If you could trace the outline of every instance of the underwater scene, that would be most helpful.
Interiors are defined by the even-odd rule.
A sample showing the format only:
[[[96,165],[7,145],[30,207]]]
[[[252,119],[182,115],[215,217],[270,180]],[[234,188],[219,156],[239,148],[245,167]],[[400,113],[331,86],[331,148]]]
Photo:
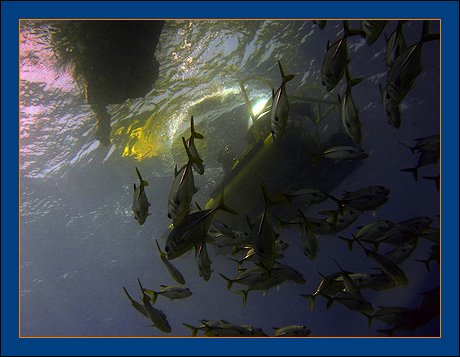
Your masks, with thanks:
[[[43,336],[192,336],[283,337],[440,336],[440,22],[436,20],[21,20],[19,25],[20,333],[21,337]]]

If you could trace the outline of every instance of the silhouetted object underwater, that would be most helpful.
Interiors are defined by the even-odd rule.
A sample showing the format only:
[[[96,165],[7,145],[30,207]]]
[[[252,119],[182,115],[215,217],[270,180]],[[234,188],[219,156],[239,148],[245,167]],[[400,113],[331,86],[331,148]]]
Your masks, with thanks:
[[[56,30],[53,34],[53,49],[60,58],[63,65],[72,65],[74,79],[83,82],[83,88],[86,101],[90,104],[96,116],[96,130],[95,137],[105,146],[110,145],[111,119],[106,107],[111,104],[119,104],[129,99],[133,99],[145,96],[153,87],[159,72],[159,64],[154,54],[165,21],[151,20],[146,21],[102,20],[79,20],[77,21],[60,21],[55,23]]]

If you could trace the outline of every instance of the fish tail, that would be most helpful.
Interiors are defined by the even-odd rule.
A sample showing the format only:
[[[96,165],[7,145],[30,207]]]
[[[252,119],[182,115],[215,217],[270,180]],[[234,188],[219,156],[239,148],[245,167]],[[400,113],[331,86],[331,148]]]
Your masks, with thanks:
[[[368,328],[370,328],[372,323],[373,317],[373,316],[368,314],[364,312],[363,311],[363,315],[365,315],[368,320]]]
[[[430,21],[426,20],[424,22],[423,20],[422,35],[421,42],[423,43],[435,40],[437,40],[440,38],[439,34],[433,34],[429,33],[429,22]]]
[[[363,79],[363,77],[360,77],[352,78],[349,68],[348,63],[345,70],[347,85],[351,88],[356,85],[360,83]]]
[[[419,262],[423,263],[426,267],[429,273],[430,272],[431,272],[430,264],[430,260],[429,259],[423,260],[419,259],[415,259]]]
[[[194,124],[193,114],[191,117],[191,137],[197,139],[203,139],[204,137],[203,135],[195,131]]]
[[[126,288],[124,286],[123,288],[124,292],[127,297],[131,302],[134,301],[130,295],[129,294]]]
[[[363,38],[365,35],[364,31],[355,29],[350,29],[347,19],[343,21],[344,33],[344,37],[349,37],[359,35],[361,35]]]
[[[285,75],[285,73],[283,69],[280,61],[278,59],[278,64],[282,78],[284,83],[286,83],[293,79],[295,76],[291,74],[292,75]]]
[[[334,301],[334,299],[328,296],[325,296],[327,300],[326,309],[330,309],[330,308],[332,305]]]
[[[352,239],[347,238],[342,236],[338,236],[338,238],[342,240],[347,242],[349,251],[352,251],[354,240],[355,242],[356,238]]]
[[[416,182],[417,180],[418,182],[418,167],[413,167],[415,168],[409,168],[399,170],[402,172],[411,172]]]
[[[385,334],[388,336],[393,336],[394,332],[394,329],[381,329],[377,330],[377,332]]]
[[[140,172],[137,167],[135,167],[137,175],[141,185],[146,186],[150,185],[149,184],[148,181],[143,180],[141,175]]]
[[[440,189],[440,177],[439,175],[437,176],[424,176],[423,179],[430,180],[434,181],[438,192]]]
[[[315,296],[311,294],[300,294],[300,295],[308,300],[309,304],[310,311],[313,311],[315,303]]]
[[[246,305],[248,296],[249,290],[237,290],[236,293],[242,295],[243,295],[243,303],[244,307]]]
[[[415,148],[405,144],[399,141],[398,140],[399,144],[400,144],[405,147],[411,150],[411,151],[414,155],[416,152]]]
[[[227,282],[227,289],[230,290],[234,282],[234,280],[233,280],[229,278],[228,278],[222,274],[220,272],[219,275],[221,275]]]
[[[243,81],[240,81],[239,83],[243,96],[244,100],[250,116],[252,120],[252,123],[256,123],[254,122],[258,119],[257,118],[254,114],[249,98],[246,90]]]
[[[153,297],[149,300],[151,300],[152,304],[155,304],[157,299],[158,293],[150,289],[145,289],[145,292]]]
[[[194,156],[192,154],[189,149],[185,138],[183,136],[182,138],[183,144],[185,148],[189,161],[191,162],[199,165],[202,164],[203,161],[201,159]]]
[[[145,291],[143,287],[139,278],[137,278],[138,283],[142,293],[143,293],[144,295]]]
[[[224,199],[224,187],[222,187],[222,189],[219,203],[217,207],[214,209],[218,210],[222,210],[228,213],[235,215],[237,214],[237,212],[227,205],[225,204]]]
[[[183,323],[184,326],[192,330],[192,337],[193,337],[197,336],[197,334],[199,330],[199,328],[186,323]]]

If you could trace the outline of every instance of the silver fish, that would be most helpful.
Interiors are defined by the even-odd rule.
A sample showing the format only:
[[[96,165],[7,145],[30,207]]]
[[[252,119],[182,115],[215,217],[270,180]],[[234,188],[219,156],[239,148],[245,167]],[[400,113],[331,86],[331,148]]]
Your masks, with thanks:
[[[396,264],[400,264],[409,258],[415,249],[416,249],[418,241],[416,237],[407,240],[403,242],[397,246],[392,250],[384,254],[385,257],[391,261]]]
[[[186,216],[182,222],[171,231],[167,238],[165,249],[168,259],[174,259],[180,256],[207,237],[208,231],[215,214],[218,210],[222,210],[232,214],[237,214],[232,209],[224,204],[223,193],[220,200],[220,202],[216,208],[195,212]]]
[[[338,295],[333,297],[329,296],[326,296],[327,301],[327,309],[329,309],[335,301],[336,301],[351,310],[369,314],[373,312],[374,310],[371,304],[360,295],[356,295],[351,293],[343,292]]]
[[[178,171],[176,166],[175,173],[175,177],[170,192],[168,200],[168,217],[173,220],[173,225],[176,226],[180,224],[189,211],[191,202],[194,194],[198,191],[194,183],[193,171],[192,169],[193,163],[201,163],[200,159],[194,157],[191,153],[184,138],[182,138],[183,144],[188,156],[188,163]]]
[[[129,294],[125,287],[123,287],[124,292],[131,304],[138,312],[140,312],[143,316],[148,317],[147,313],[144,306],[132,298]]]
[[[384,20],[361,20],[361,29],[363,32],[362,36],[365,37],[367,45],[372,45],[378,38],[379,37],[388,21]]]
[[[203,331],[205,336],[212,337],[233,337],[256,336],[266,336],[262,329],[250,326],[244,325],[238,325],[230,323],[224,320],[217,321],[207,320],[201,320],[201,325],[197,327],[184,323],[184,325],[192,330],[192,336],[196,336],[199,330]]]
[[[149,319],[152,321],[153,325],[162,331],[167,333],[171,332],[171,328],[168,322],[165,314],[160,310],[154,308],[150,302],[150,297],[146,293],[138,277],[138,281],[143,297],[143,301],[145,310]]]
[[[387,220],[379,220],[381,221],[372,222],[363,226],[359,227],[357,232],[353,235],[353,239],[349,239],[339,236],[339,238],[344,240],[348,242],[349,250],[352,250],[353,244],[355,241],[360,240],[365,242],[374,244],[377,248],[379,243],[385,239],[385,235],[390,229],[394,227],[395,223]]]
[[[401,115],[399,105],[400,104],[398,100],[394,99],[388,94],[387,87],[383,88],[379,83],[379,86],[386,115],[389,124],[398,129],[401,125]]]
[[[192,162],[193,169],[199,174],[202,175],[204,174],[204,168],[203,161],[200,157],[196,148],[194,140],[197,139],[204,139],[203,135],[195,131],[194,124],[194,120],[192,115],[191,117],[191,135],[189,139],[187,140],[187,144],[191,154],[196,160]]]
[[[206,247],[206,242],[204,239],[203,241],[196,250],[196,256],[199,272],[200,277],[202,277],[206,282],[210,279],[212,272],[211,263],[212,263],[209,257]]]
[[[274,331],[274,336],[281,337],[286,337],[303,336],[305,337],[310,335],[312,331],[305,326],[301,325],[289,325],[291,326],[287,326],[280,328],[276,328],[275,333]]]
[[[150,204],[147,199],[144,188],[150,184],[147,181],[143,180],[141,174],[136,166],[136,171],[139,181],[139,187],[134,182],[134,196],[133,200],[132,209],[134,213],[134,217],[140,225],[143,225],[145,221],[149,214],[148,209],[149,211]]]
[[[346,192],[343,196],[341,201],[340,201],[342,205],[347,205],[354,208],[365,211],[368,210],[374,210],[382,205],[387,202],[390,190],[382,186],[368,186],[352,192]]]
[[[182,299],[192,296],[192,293],[189,288],[178,287],[174,286],[170,286],[160,285],[161,289],[158,291],[154,291],[150,289],[145,289],[145,292],[152,296],[152,303],[155,303],[157,299],[157,296],[160,295],[167,297],[169,300]]]
[[[416,79],[422,70],[421,59],[423,43],[438,39],[440,35],[430,34],[428,32],[428,21],[423,21],[422,39],[419,42],[407,48],[394,60],[387,77],[387,95],[396,103],[400,103],[411,89]]]
[[[272,134],[275,140],[279,139],[284,133],[287,125],[288,116],[289,108],[289,104],[287,95],[286,90],[286,83],[293,79],[295,75],[285,75],[282,67],[280,61],[278,61],[278,65],[281,73],[282,79],[282,83],[275,93],[274,91],[272,97],[271,118],[271,122]]]
[[[339,161],[342,160],[361,160],[367,158],[368,156],[362,148],[354,146],[337,146],[328,149],[322,152],[322,156],[326,158]]]
[[[167,254],[161,250],[161,249],[157,240],[156,239],[156,243],[160,254],[160,257],[166,268],[168,272],[174,280],[180,284],[184,285],[185,284],[185,280],[183,276],[179,270],[167,259]]]
[[[340,105],[340,114],[342,126],[346,134],[352,139],[354,143],[359,145],[361,142],[361,123],[359,119],[359,112],[353,99],[351,89],[355,85],[361,82],[361,78],[352,79],[347,66],[346,70],[347,84],[347,88],[345,94],[342,99],[338,94],[338,98]]]
[[[386,62],[389,68],[394,61],[406,47],[406,44],[402,30],[402,25],[407,21],[399,21],[396,30],[387,38],[385,34],[386,40]]]

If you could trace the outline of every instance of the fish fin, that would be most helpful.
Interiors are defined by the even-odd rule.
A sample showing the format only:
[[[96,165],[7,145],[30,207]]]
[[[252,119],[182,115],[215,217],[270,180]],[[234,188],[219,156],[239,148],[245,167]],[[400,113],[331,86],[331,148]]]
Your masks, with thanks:
[[[188,158],[191,163],[200,164],[202,164],[202,160],[201,159],[194,156],[192,154],[189,149],[185,138],[183,137],[182,136],[182,141],[187,154]]]
[[[133,302],[134,301],[130,295],[129,294],[126,288],[124,286],[123,288],[124,292],[127,297],[130,301],[131,302]]]
[[[134,188],[133,186],[134,189],[134,193],[136,190],[136,183],[134,183]]]
[[[285,73],[279,60],[278,59],[278,64],[282,78],[283,82],[286,83],[293,79],[296,76],[292,75],[285,75]]]
[[[330,44],[329,39],[327,42],[326,49],[329,50],[330,46]]]
[[[176,164],[174,169],[174,173],[175,177],[178,175],[177,166],[177,164]]]
[[[418,167],[413,167],[415,168],[409,168],[399,170],[402,172],[411,172],[416,182],[417,180],[418,182]]]
[[[342,240],[347,242],[349,251],[352,251],[354,240],[355,242],[356,238],[354,239],[350,239],[339,235],[338,238]]]
[[[159,252],[161,254],[159,255],[164,255],[164,253],[161,249],[157,239],[155,239],[156,244]]]
[[[430,260],[428,259],[424,260],[418,259],[415,260],[422,263],[426,266],[426,267],[429,273],[430,272],[431,272],[430,264]]]
[[[240,290],[234,291],[238,294],[243,295],[243,305],[246,305],[249,291],[249,289],[245,290]]]
[[[430,180],[434,181],[438,192],[439,192],[440,188],[440,177],[439,175],[437,176],[424,176],[423,179]]]
[[[368,328],[370,328],[372,323],[373,316],[368,314],[364,312],[363,311],[363,315],[365,315],[367,317],[368,321]]]
[[[328,296],[325,296],[327,300],[326,309],[330,309],[330,308],[332,305],[334,301],[334,299]]]
[[[351,88],[356,85],[360,83],[363,79],[363,77],[360,77],[352,78],[351,75],[348,65],[348,63],[345,70],[345,71],[347,83],[350,88]]]
[[[199,204],[195,201],[195,204],[198,210],[201,211],[202,210]]]
[[[430,34],[429,31],[429,22],[430,21],[426,20],[424,22],[423,20],[422,35],[421,42],[423,43],[435,40],[437,40],[440,38],[439,34]]]
[[[410,146],[405,144],[400,141],[398,141],[398,143],[407,148],[410,149],[413,154],[417,153],[416,152],[415,148],[414,147],[410,147]]]
[[[137,175],[141,185],[146,186],[148,186],[149,185],[148,181],[143,180],[141,175],[137,167],[135,167]]]
[[[219,203],[215,210],[222,210],[228,213],[235,215],[237,215],[237,212],[230,207],[225,204],[224,199],[224,187],[222,186],[221,194]]]
[[[228,290],[231,289],[232,286],[235,280],[230,279],[223,275],[224,274],[219,273],[219,275],[221,275],[227,282],[227,288]]]
[[[349,37],[359,35],[364,36],[364,31],[363,31],[359,29],[350,29],[349,26],[348,21],[346,20],[343,21],[344,33],[344,37]]]
[[[192,330],[192,337],[193,337],[197,336],[197,334],[199,330],[199,328],[186,323],[183,323],[184,326]]]
[[[300,295],[308,300],[309,304],[310,311],[313,311],[315,303],[315,296],[310,294],[300,294]]]
[[[151,300],[152,304],[156,304],[155,303],[157,299],[157,294],[158,296],[157,292],[154,291],[150,289],[145,289],[145,291],[146,293],[151,295],[152,296]]]
[[[193,114],[191,117],[191,137],[197,139],[203,139],[204,137],[203,135],[195,131],[194,127],[194,123]]]
[[[394,332],[394,329],[381,329],[377,330],[377,332],[385,334],[389,336],[393,336]]]

